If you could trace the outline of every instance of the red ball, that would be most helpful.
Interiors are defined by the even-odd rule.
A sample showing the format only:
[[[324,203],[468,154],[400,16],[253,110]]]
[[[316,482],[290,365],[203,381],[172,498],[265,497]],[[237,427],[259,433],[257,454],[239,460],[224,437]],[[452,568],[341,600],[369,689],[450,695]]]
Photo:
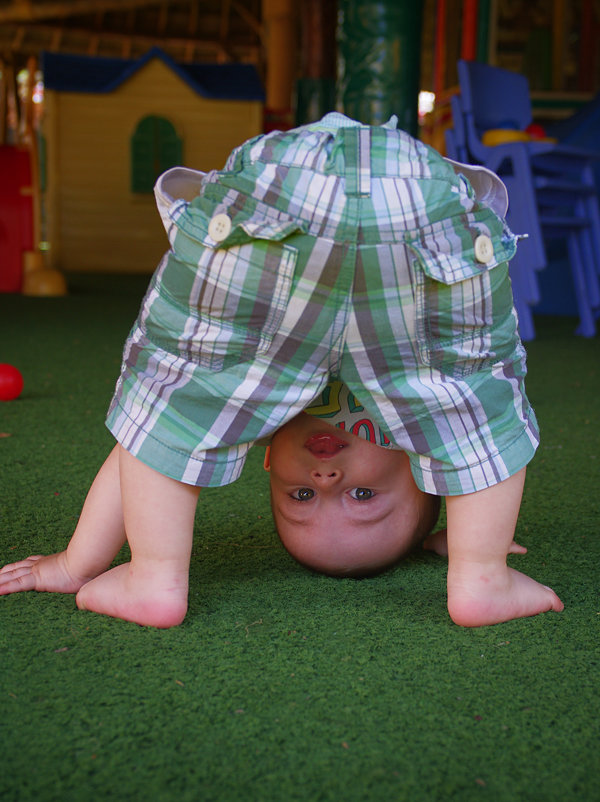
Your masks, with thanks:
[[[10,401],[16,399],[21,393],[24,385],[24,381],[22,375],[18,369],[9,364],[0,364],[0,401]]]

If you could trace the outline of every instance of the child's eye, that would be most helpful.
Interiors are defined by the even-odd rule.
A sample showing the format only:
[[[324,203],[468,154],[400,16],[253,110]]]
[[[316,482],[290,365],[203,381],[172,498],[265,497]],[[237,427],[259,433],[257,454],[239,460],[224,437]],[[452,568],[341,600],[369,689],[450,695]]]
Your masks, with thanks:
[[[293,498],[299,501],[308,501],[314,497],[314,490],[310,488],[301,488],[289,494]]]
[[[365,501],[371,499],[375,494],[373,491],[367,488],[358,487],[351,490],[349,495],[356,500],[361,501]]]

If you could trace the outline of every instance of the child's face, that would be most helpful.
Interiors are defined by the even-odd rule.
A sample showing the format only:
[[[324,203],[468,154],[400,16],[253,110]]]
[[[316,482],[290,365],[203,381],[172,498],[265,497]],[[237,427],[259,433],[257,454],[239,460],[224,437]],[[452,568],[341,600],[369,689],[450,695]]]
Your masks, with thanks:
[[[328,574],[347,575],[372,573],[396,561],[415,544],[415,534],[425,507],[426,496],[417,488],[411,475],[408,458],[404,452],[384,448],[336,428],[310,415],[300,414],[276,433],[265,457],[265,468],[270,471],[273,516],[282,543],[294,558],[305,565]]]

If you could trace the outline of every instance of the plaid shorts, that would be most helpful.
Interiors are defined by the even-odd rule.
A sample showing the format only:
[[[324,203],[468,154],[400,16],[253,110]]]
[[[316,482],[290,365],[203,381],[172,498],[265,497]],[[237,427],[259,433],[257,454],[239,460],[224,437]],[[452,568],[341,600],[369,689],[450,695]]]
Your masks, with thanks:
[[[333,113],[314,125],[257,137],[233,151],[223,170],[205,174],[177,167],[163,175],[157,183],[156,198],[171,246],[155,273],[125,348],[122,370],[106,423],[123,447],[161,473],[192,485],[221,486],[238,478],[250,445],[268,436],[308,406],[332,379],[342,380],[393,441],[409,455],[414,479],[422,490],[439,495],[465,494],[497,484],[528,464],[539,442],[535,417],[524,392],[525,356],[518,334],[508,269],[517,239],[505,226],[506,193],[499,179],[482,169],[456,165],[392,126],[368,127]]]

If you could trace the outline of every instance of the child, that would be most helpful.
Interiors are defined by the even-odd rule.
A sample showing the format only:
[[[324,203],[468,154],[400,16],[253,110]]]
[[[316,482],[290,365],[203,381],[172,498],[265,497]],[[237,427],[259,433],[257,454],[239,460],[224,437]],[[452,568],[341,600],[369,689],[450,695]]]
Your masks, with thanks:
[[[412,478],[408,456],[392,444],[383,430],[370,419],[364,408],[340,381],[331,381],[317,400],[273,436],[271,445],[267,447],[264,464],[271,475],[271,495],[272,511],[281,541],[290,554],[301,563],[318,571],[337,576],[363,576],[376,573],[394,564],[419,544],[444,556],[448,554],[445,529],[430,535],[439,515],[440,497],[421,492]],[[526,549],[512,541],[508,550],[513,553],[525,553]],[[314,417],[324,422],[316,426]]]
[[[304,411],[333,378],[342,380],[398,448],[394,469],[377,470],[359,453],[351,470],[352,487],[345,485],[344,503],[356,502],[365,518],[352,521],[369,532],[388,508],[369,513],[371,500],[418,509],[422,493],[447,497],[448,609],[454,622],[468,627],[488,624],[563,608],[554,591],[507,567],[526,469],[538,443],[535,418],[524,393],[524,353],[517,334],[507,264],[515,249],[515,237],[505,228],[506,193],[500,181],[483,169],[454,166],[389,123],[381,127],[365,126],[334,113],[316,124],[251,139],[231,154],[223,171],[204,174],[176,167],[160,178],[155,193],[171,246],[155,274],[125,348],[123,366],[107,422],[118,442],[92,484],[77,527],[65,553],[31,559],[3,568],[0,592],[31,589],[77,592],[77,606],[144,624],[168,628],[185,618],[194,515],[200,486],[223,485],[239,477],[248,448],[257,440],[274,435],[269,457],[276,516],[282,514],[281,492],[300,507],[320,504],[319,482],[332,483],[349,471],[348,455],[358,451],[354,440],[326,456],[332,445],[321,421],[306,429]],[[132,561],[107,570],[126,537]],[[305,463],[304,457],[315,452],[319,470]],[[289,475],[290,457],[298,468],[298,477]]]

